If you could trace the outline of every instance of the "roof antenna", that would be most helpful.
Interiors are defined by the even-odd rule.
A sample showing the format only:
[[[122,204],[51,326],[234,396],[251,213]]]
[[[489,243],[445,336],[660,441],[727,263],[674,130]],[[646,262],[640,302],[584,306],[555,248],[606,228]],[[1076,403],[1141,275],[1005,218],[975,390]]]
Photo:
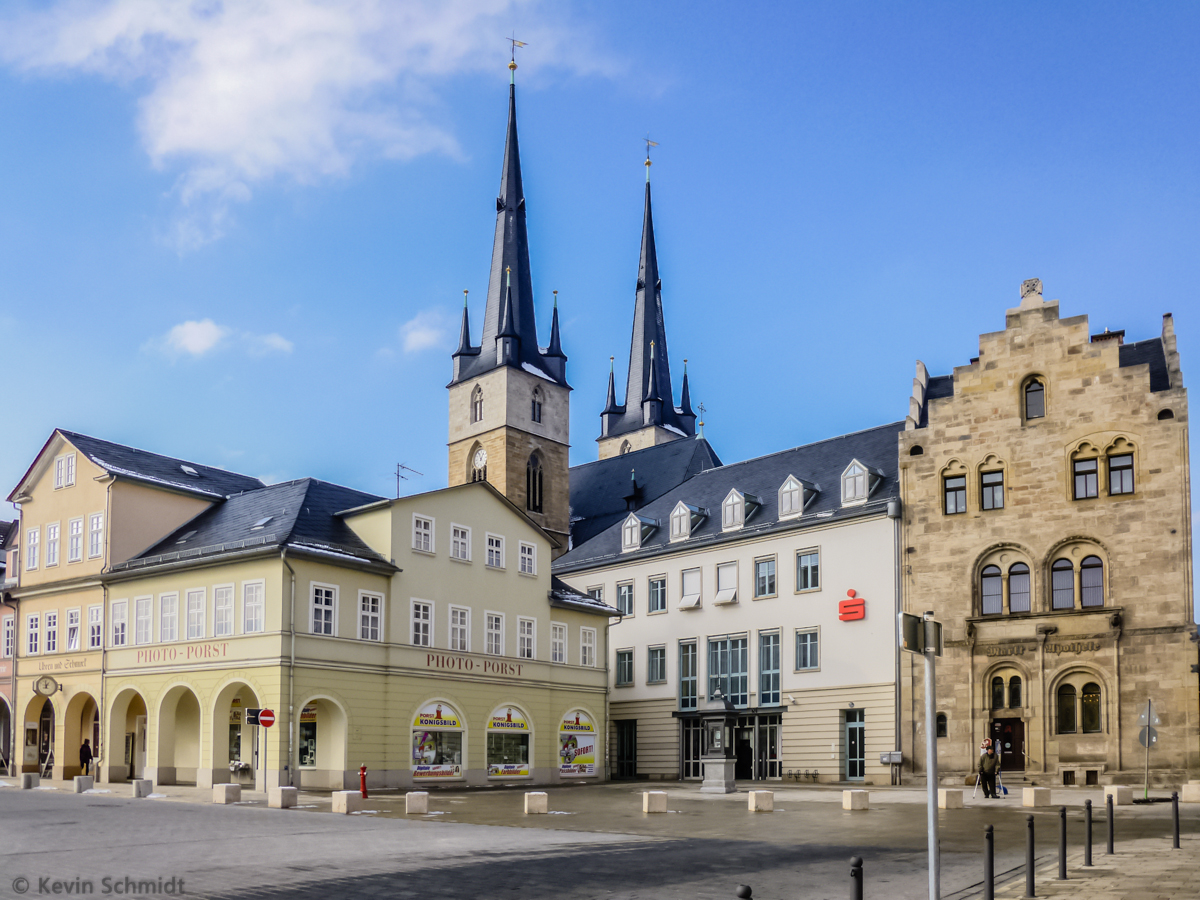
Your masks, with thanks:
[[[423,474],[412,468],[397,462],[395,473],[396,479],[396,498],[399,499],[400,495],[400,480],[408,480],[408,476],[402,474],[402,470],[423,477]]]
[[[510,84],[515,84],[515,71],[518,67],[515,61],[515,50],[519,47],[523,48],[527,46],[527,43],[515,39],[515,30],[513,36],[507,39],[511,45],[511,55],[508,67],[510,71]]]

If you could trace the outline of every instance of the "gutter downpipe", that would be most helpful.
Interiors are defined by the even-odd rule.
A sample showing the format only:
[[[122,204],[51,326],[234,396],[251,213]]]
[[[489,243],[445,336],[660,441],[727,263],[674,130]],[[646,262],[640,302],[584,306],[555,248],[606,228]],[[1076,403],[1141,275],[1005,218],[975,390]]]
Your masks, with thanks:
[[[23,753],[23,742],[18,744],[16,701],[17,694],[16,677],[17,662],[20,634],[18,629],[19,617],[18,609],[19,601],[13,598],[10,593],[4,592],[0,607],[13,610],[13,650],[10,667],[10,685],[9,706],[11,739],[8,766],[8,777],[15,777],[17,773],[15,756],[19,749]]]
[[[899,630],[899,615],[902,611],[902,575],[901,534],[903,510],[901,500],[897,498],[888,502],[888,516],[894,520],[894,569],[895,591],[895,628]],[[899,646],[899,634],[897,633],[893,648],[895,676],[894,689],[894,747],[898,749],[902,748],[902,732],[901,715],[902,709],[901,684],[902,680],[901,657]],[[902,771],[902,766],[893,766],[892,784],[896,784]]]
[[[295,595],[296,575],[295,571],[286,558],[287,547],[281,548],[281,560],[290,573],[290,615],[289,619],[290,637],[289,684],[288,754],[287,769],[289,786],[294,786],[294,769],[293,762],[295,727],[294,702],[294,679],[296,635],[295,624]]]

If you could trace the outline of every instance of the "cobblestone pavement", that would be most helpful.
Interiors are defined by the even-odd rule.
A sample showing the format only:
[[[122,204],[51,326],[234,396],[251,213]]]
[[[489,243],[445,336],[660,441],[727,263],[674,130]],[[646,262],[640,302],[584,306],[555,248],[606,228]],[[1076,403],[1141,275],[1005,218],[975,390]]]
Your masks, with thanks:
[[[1056,855],[1053,862],[1035,869],[1036,895],[1042,898],[1087,897],[1091,900],[1192,900],[1200,895],[1200,881],[1196,871],[1200,861],[1200,837],[1194,834],[1181,837],[1181,849],[1175,850],[1160,840],[1134,840],[1117,847],[1113,856],[1103,855],[1103,846],[1094,851],[1092,868],[1084,868],[1082,852],[1068,855],[1068,881],[1059,881]],[[1000,900],[1015,900],[1026,896],[1025,877],[1023,871],[1019,877],[997,888],[994,896]]]
[[[639,898],[731,899],[739,882],[753,886],[755,900],[809,900],[848,896],[850,856],[865,858],[867,897],[924,898],[926,891],[924,792],[919,789],[872,789],[869,812],[842,811],[840,789],[776,785],[776,813],[749,813],[745,794],[701,795],[695,785],[615,784],[548,788],[551,815],[524,816],[522,789],[431,791],[429,816],[404,817],[402,794],[372,795],[364,815],[333,816],[329,794],[302,792],[298,810],[266,810],[264,795],[246,791],[239,806],[214,806],[210,792],[186,787],[160,787],[156,799],[131,800],[126,785],[99,785],[110,793],[72,794],[68,784],[50,783],[56,790],[26,791],[0,786],[0,897],[18,897],[13,880],[27,878],[29,897],[90,880],[96,895],[142,881],[169,888],[171,878],[182,879],[184,896],[241,900],[245,898],[553,898],[557,900]],[[1039,896],[1073,896],[1086,882],[1073,866],[1069,884],[1048,886],[1055,873],[1058,809],[1023,810],[1015,796],[1003,801],[971,801],[964,810],[941,811],[944,898],[979,895],[984,825],[995,825],[999,897],[1023,896],[1025,815],[1034,812],[1038,836]],[[1097,868],[1086,881],[1100,897],[1200,897],[1200,883],[1182,877],[1184,859],[1194,864],[1200,843],[1200,806],[1182,806],[1186,850],[1170,852],[1170,805],[1118,808],[1118,860],[1137,860],[1136,871],[1103,856],[1103,821],[1096,819]],[[1098,791],[1055,790],[1053,802],[1071,807],[1069,834],[1075,850],[1082,837],[1081,806],[1086,797],[1102,810]],[[665,787],[671,813],[649,816],[642,813],[640,792]],[[1147,894],[1144,885],[1175,885],[1179,891]]]

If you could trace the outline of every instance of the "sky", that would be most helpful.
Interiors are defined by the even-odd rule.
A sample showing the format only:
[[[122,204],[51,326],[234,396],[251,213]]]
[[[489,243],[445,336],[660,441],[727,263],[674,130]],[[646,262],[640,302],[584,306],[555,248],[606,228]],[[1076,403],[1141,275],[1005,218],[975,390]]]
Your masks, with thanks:
[[[727,463],[905,417],[916,358],[940,375],[978,354],[978,334],[1002,329],[1024,278],[1039,277],[1064,316],[1088,314],[1092,330],[1125,329],[1129,341],[1159,336],[1162,313],[1174,312],[1185,379],[1200,363],[1200,54],[1200,4],[1084,3],[785,3],[306,0],[0,2],[0,328],[10,400],[0,443],[0,483],[11,489],[55,426],[277,481],[309,475],[392,496],[397,462],[410,468],[404,494],[446,485],[447,393],[464,288],[479,338],[501,173],[511,34],[529,45],[517,51],[518,118],[540,339],[548,340],[551,292],[558,289],[571,398],[572,464],[594,460],[610,355],[623,390],[642,222],[645,136],[657,141],[652,176],[662,294],[676,389],[687,357],[694,403],[705,403],[706,435]]]

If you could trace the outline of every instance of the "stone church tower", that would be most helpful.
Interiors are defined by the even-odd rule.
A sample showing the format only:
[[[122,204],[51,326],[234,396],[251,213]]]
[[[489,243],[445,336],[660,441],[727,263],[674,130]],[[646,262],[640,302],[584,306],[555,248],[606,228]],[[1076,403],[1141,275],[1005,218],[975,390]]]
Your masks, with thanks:
[[[465,301],[459,346],[453,356],[453,377],[449,385],[449,485],[486,479],[560,543],[559,554],[567,549],[569,522],[568,452],[569,444],[569,386],[565,377],[566,357],[561,349],[557,305],[553,313],[549,346],[538,345],[515,111],[515,86],[510,79],[508,122],[490,275],[481,342],[473,346]]]
[[[628,375],[623,406],[616,403],[614,378],[611,369],[606,405],[601,415],[602,429],[598,442],[600,460],[695,435],[696,417],[691,408],[688,381],[685,364],[680,407],[675,407],[670,373],[652,216],[649,171],[650,161],[647,157],[644,217]]]

